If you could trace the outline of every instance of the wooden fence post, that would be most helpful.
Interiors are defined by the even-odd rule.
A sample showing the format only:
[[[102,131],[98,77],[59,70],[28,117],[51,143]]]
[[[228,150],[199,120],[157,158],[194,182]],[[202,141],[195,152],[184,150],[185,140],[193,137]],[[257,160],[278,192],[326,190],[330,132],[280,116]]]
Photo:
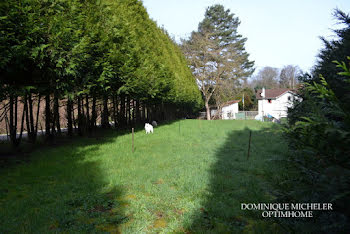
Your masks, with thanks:
[[[251,139],[251,135],[252,133],[250,129],[249,139],[248,150],[247,159],[249,159],[250,153],[250,149]]]
[[[132,128],[132,153],[134,153],[134,128]]]

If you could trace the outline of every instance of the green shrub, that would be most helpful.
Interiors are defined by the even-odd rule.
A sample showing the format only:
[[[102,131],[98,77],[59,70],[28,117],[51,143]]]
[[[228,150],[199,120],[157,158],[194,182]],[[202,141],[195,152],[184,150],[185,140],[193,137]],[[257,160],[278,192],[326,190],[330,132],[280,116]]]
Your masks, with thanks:
[[[334,208],[332,212],[323,212],[316,213],[316,217],[310,226],[310,220],[304,223],[306,227],[310,228],[312,231],[331,232],[350,232],[350,162],[349,158],[350,154],[350,111],[347,103],[339,99],[324,77],[320,75],[319,82],[311,81],[305,82],[300,94],[304,101],[296,105],[289,111],[288,122],[285,128],[285,133],[292,151],[290,158],[299,173],[297,178],[289,181],[292,185],[290,190],[285,192],[284,195],[295,202],[317,202],[332,203]],[[337,74],[343,78],[343,80],[348,85],[343,88],[350,92],[350,73],[348,67],[344,63],[334,62],[344,71]],[[298,222],[298,228],[305,227]]]

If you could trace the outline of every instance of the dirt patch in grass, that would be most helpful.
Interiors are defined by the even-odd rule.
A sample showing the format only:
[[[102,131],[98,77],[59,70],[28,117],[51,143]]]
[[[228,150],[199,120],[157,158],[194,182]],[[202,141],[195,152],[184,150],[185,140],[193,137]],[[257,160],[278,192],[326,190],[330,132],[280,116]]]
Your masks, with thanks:
[[[157,218],[163,218],[164,216],[164,214],[162,212],[158,211],[156,213]]]
[[[153,184],[160,185],[160,184],[164,184],[164,180],[162,179],[158,179],[157,181],[153,182]]]
[[[167,225],[167,223],[165,219],[164,218],[160,218],[156,220],[155,220],[153,224],[153,228],[165,228]]]
[[[180,216],[184,214],[185,210],[183,209],[175,209],[173,210],[175,214],[180,215]]]
[[[105,207],[101,205],[98,205],[96,206],[90,210],[88,211],[91,212],[110,212],[111,208],[109,207]]]
[[[150,229],[165,228],[167,225],[167,221],[166,221],[164,213],[160,211],[157,211],[155,214],[157,218],[153,223],[153,225],[149,226],[148,229]]]
[[[113,225],[97,225],[96,228],[102,231],[103,231],[113,234],[118,234],[122,233],[120,227]]]
[[[132,200],[136,199],[136,195],[130,194],[132,195],[128,195],[124,198],[127,200]]]

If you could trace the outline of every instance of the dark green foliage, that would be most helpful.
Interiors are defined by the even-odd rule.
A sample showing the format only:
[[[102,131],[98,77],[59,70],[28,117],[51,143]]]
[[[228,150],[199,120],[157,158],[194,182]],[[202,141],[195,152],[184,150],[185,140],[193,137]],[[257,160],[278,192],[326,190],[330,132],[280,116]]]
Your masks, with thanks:
[[[154,112],[158,115],[166,110],[150,110],[166,104],[191,110],[201,108],[201,96],[187,63],[179,47],[171,40],[166,32],[157,26],[155,22],[150,19],[141,1],[134,0],[102,1],[57,0],[37,1],[33,0],[19,1],[7,1],[2,2],[0,6],[0,82],[1,100],[8,99],[11,94],[15,98],[35,94],[46,98],[46,135],[50,136],[60,131],[59,99],[65,103],[68,98],[71,102],[68,110],[77,109],[79,132],[91,131],[91,127],[96,126],[99,105],[103,102],[103,110],[101,114],[103,125],[108,125],[112,115],[116,116],[121,110],[121,97],[126,97],[133,103],[142,101],[142,106],[150,105],[148,113]],[[134,105],[119,119],[130,119]],[[69,126],[72,130],[73,116],[67,115]],[[18,103],[12,103],[16,112]],[[123,127],[122,121],[115,126]],[[108,103],[113,99],[113,108]],[[14,123],[13,129],[19,130]],[[50,106],[50,102],[55,103]]]
[[[350,113],[349,109],[345,109],[343,103],[337,98],[333,89],[331,89],[325,79],[321,75],[320,82],[306,83],[303,92],[304,101],[298,105],[290,112],[289,119],[289,125],[286,129],[286,136],[288,137],[291,149],[294,151],[292,158],[300,172],[301,177],[297,184],[293,180],[294,188],[287,196],[300,202],[317,202],[332,203],[335,211],[331,213],[333,217],[329,217],[327,213],[320,213],[317,217],[317,225],[312,227],[316,230],[320,227],[325,231],[337,232],[345,230],[350,230],[349,222],[350,212],[350,201],[349,197],[350,191],[350,165],[349,161],[350,149]],[[344,73],[344,81],[350,84],[350,72]],[[349,85],[348,86],[348,92],[350,92]],[[307,113],[304,108],[308,108]]]
[[[333,203],[334,212],[324,212],[316,213],[316,218],[311,222],[303,222],[289,223],[303,230],[308,227],[312,232],[345,233],[350,231],[350,163],[349,157],[350,153],[350,101],[349,97],[350,89],[350,77],[349,66],[344,62],[337,62],[332,60],[350,61],[350,57],[344,55],[349,53],[350,31],[350,24],[349,17],[337,9],[336,15],[341,22],[346,22],[346,28],[336,31],[340,39],[325,43],[325,48],[321,51],[318,63],[315,68],[313,76],[304,75],[301,80],[304,82],[300,94],[303,101],[296,104],[294,108],[289,110],[288,123],[285,131],[292,151],[291,160],[299,172],[297,180],[289,181],[291,186],[285,192],[285,197],[298,202],[316,202]]]
[[[350,16],[338,9],[334,11],[334,15],[338,21],[338,23],[344,25],[344,28],[338,30],[334,30],[334,32],[338,38],[336,40],[328,41],[324,38],[320,37],[324,43],[324,47],[320,52],[318,61],[313,72],[314,79],[318,80],[320,74],[322,74],[330,86],[334,91],[336,95],[349,110],[350,106],[350,94],[347,90],[348,85],[342,77],[337,74],[342,71],[339,67],[334,66],[333,60],[340,61],[346,61],[348,56],[350,55]]]
[[[245,42],[248,40],[238,33],[237,29],[240,24],[239,18],[234,15],[229,9],[225,10],[223,6],[218,4],[210,7],[206,10],[205,16],[204,20],[200,23],[198,27],[198,33],[203,34],[210,32],[210,39],[215,42],[215,49],[221,49],[220,57],[225,57],[232,59],[231,63],[236,65],[233,73],[229,69],[227,72],[230,76],[234,76],[228,78],[245,78],[251,75],[254,71],[253,67],[254,65],[254,61],[248,61],[249,54],[245,50]],[[227,60],[226,63],[230,63]]]

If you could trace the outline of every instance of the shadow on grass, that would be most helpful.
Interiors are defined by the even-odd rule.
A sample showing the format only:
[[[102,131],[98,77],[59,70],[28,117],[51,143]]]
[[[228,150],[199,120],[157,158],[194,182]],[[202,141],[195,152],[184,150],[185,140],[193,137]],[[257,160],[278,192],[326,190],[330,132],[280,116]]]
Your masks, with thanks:
[[[52,142],[48,142],[45,135],[38,135],[35,144],[31,143],[27,138],[22,138],[21,143],[18,148],[14,149],[11,144],[9,140],[0,140],[0,168],[7,163],[11,163],[12,159],[15,161],[28,161],[28,157],[30,153],[34,151],[39,149],[57,147],[62,145],[69,144],[73,141],[76,142],[80,139],[89,138],[97,140],[97,141],[110,138],[113,138],[127,134],[130,134],[133,127],[136,134],[138,131],[144,131],[144,123],[141,123],[134,126],[125,126],[117,129],[112,126],[108,129],[96,128],[91,132],[82,137],[77,135],[77,128],[75,135],[72,137],[67,136],[67,133],[63,133],[60,135],[55,136],[55,138]],[[170,125],[181,120],[167,120],[159,123],[162,125]]]
[[[193,220],[188,229],[192,232],[197,233],[239,233],[243,232],[254,233],[284,233],[289,232],[274,220],[262,218],[260,211],[241,210],[241,203],[266,203],[273,202],[275,198],[275,189],[280,181],[280,176],[285,173],[283,165],[279,160],[283,160],[287,147],[282,138],[277,125],[273,125],[269,128],[265,128],[260,130],[252,130],[251,147],[250,157],[247,160],[248,142],[250,129],[246,128],[242,130],[233,131],[228,134],[225,143],[216,152],[216,156],[217,160],[210,170],[211,178],[208,188],[208,192],[199,211],[194,215]]]
[[[132,214],[126,214],[125,209],[129,204],[128,198],[124,194],[127,189],[127,185],[113,184],[106,179],[106,175],[101,165],[100,149],[102,145],[113,142],[116,138],[131,133],[131,129],[117,130],[100,130],[88,137],[58,138],[55,145],[47,145],[41,142],[24,155],[11,155],[2,158],[2,166],[0,166],[0,233],[39,233],[56,232],[79,233],[89,233],[102,232],[119,233],[123,225],[128,226],[133,220]],[[135,133],[143,130],[143,126],[135,126]],[[168,121],[161,125],[171,124],[175,121]]]
[[[101,169],[98,157],[92,159],[85,156],[98,154],[100,146],[119,136],[127,133],[127,131],[116,132],[112,131],[104,131],[97,134],[94,138],[89,137],[73,139],[55,146],[45,146],[32,152],[28,157],[31,162],[23,161],[23,158],[12,159],[11,163],[6,165],[0,169],[0,218],[1,222],[0,233],[21,233],[76,232],[87,233],[99,231],[112,232],[117,232],[120,225],[127,222],[131,218],[124,213],[123,207],[127,205],[123,198],[123,187],[118,185],[109,185]]]

